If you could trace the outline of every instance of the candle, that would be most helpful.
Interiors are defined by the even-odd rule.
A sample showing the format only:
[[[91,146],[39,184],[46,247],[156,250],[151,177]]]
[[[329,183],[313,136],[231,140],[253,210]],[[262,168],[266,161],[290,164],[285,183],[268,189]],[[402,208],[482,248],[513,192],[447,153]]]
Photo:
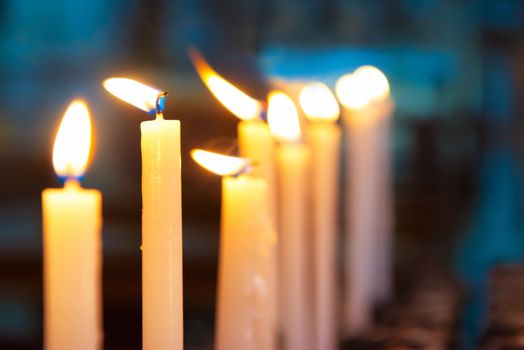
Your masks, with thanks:
[[[151,114],[156,114],[156,120],[141,122],[142,179],[142,288],[143,350],[183,349],[183,301],[182,278],[182,243],[180,122],[176,120],[165,120],[162,113],[165,93],[129,79],[121,78],[112,78],[104,81],[104,87],[115,96]]]
[[[299,95],[300,104],[306,117],[310,122],[307,128],[307,137],[311,150],[313,229],[313,242],[315,325],[315,349],[329,350],[338,348],[337,333],[336,294],[338,289],[336,267],[338,228],[337,222],[340,161],[341,131],[336,122],[340,113],[337,101],[332,93],[326,85],[321,83],[311,83],[304,86]]]
[[[101,349],[103,338],[101,304],[101,269],[102,249],[101,234],[102,222],[101,205],[102,197],[100,191],[82,188],[78,180],[83,174],[88,163],[91,138],[91,126],[87,106],[82,100],[75,100],[69,106],[64,116],[55,139],[53,154],[53,165],[58,176],[66,179],[64,189],[47,189],[42,192],[44,264],[44,348],[51,350],[67,350],[71,349],[86,350]]]
[[[279,176],[279,230],[280,234],[279,279],[281,302],[282,321],[284,334],[285,349],[292,350],[306,350],[311,348],[311,307],[308,292],[309,288],[307,276],[310,272],[307,268],[307,215],[306,210],[308,182],[307,177],[309,162],[309,150],[301,141],[301,132],[297,112],[293,102],[288,96],[281,92],[272,92],[269,97],[268,112],[268,120],[272,133],[280,143],[277,149],[277,168]]]
[[[261,118],[264,111],[262,103],[250,97],[220,76],[207,62],[197,50],[193,49],[188,52],[201,79],[215,97],[223,106],[240,119],[238,126],[238,142],[240,156],[252,160],[256,165],[249,175],[263,179],[267,182],[269,207],[272,225],[275,226],[276,220],[276,180],[275,157],[275,143],[268,126]],[[278,311],[277,292],[277,236],[273,237],[274,243],[268,253],[270,254],[271,274],[268,281],[268,287],[270,302],[270,317],[274,326],[274,339],[276,347],[276,327]]]
[[[345,268],[346,294],[344,318],[344,329],[347,336],[363,332],[371,325],[373,307],[378,299],[378,286],[389,283],[381,280],[390,280],[391,236],[390,227],[385,227],[389,209],[386,179],[389,173],[387,164],[381,164],[381,159],[386,152],[385,147],[384,133],[380,131],[384,113],[391,103],[387,97],[389,93],[389,85],[384,75],[374,67],[364,67],[352,74],[341,77],[336,85],[337,96],[344,108],[344,121],[348,135],[347,154],[347,173],[348,177],[346,199],[346,255]]]
[[[217,310],[216,317],[216,335],[215,350],[244,349],[272,349],[274,345],[272,322],[267,312],[271,302],[267,287],[271,266],[269,253],[272,247],[271,237],[273,233],[268,207],[267,186],[265,180],[246,174],[251,162],[244,158],[232,157],[201,150],[192,150],[192,156],[195,161],[207,169],[222,176],[222,196]]]

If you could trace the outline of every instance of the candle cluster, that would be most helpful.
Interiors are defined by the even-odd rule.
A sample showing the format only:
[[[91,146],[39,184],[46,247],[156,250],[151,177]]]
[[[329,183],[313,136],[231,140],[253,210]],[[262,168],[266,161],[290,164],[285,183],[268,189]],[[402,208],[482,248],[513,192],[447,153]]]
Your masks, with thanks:
[[[266,101],[259,101],[249,96],[218,74],[197,50],[190,50],[190,56],[201,79],[220,103],[238,118],[238,155],[216,153],[212,150],[194,149],[190,155],[202,167],[222,177],[222,195],[215,348],[220,350],[243,349],[337,349],[340,335],[356,335],[370,328],[373,306],[388,299],[391,289],[392,226],[389,145],[389,125],[393,106],[386,77],[377,68],[366,66],[340,78],[332,91],[328,85],[320,82],[303,83],[295,100],[281,90],[270,91]],[[76,100],[68,108],[56,137],[53,161],[57,175],[65,179],[64,189],[46,189],[42,196],[44,217],[45,349],[100,349],[103,343],[100,296],[101,286],[101,195],[99,191],[82,189],[79,182],[89,158],[91,127],[86,103]],[[183,349],[182,243],[180,122],[163,117],[165,92],[126,78],[110,78],[103,83],[105,90],[156,118],[141,123],[142,181],[142,291],[143,348],[147,350]],[[339,203],[344,200],[344,294],[340,298],[338,281]],[[346,147],[344,163],[340,161],[344,138]],[[345,182],[340,179],[341,167],[345,163]],[[345,185],[346,195],[339,198]]]

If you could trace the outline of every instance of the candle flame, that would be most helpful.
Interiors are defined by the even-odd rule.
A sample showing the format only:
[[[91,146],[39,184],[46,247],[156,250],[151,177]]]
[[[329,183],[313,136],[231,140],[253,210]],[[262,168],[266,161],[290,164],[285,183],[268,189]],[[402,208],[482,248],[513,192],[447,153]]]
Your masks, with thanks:
[[[91,126],[89,112],[86,104],[83,100],[77,99],[72,102],[67,109],[62,120],[55,139],[53,150],[53,164],[56,174],[61,177],[74,178],[81,177],[84,173],[88,163],[91,143]]]
[[[126,78],[109,78],[103,82],[103,85],[106,90],[118,98],[126,102],[151,114],[155,114],[163,111],[163,101],[164,97],[167,93],[157,89],[153,88],[134,80]]]
[[[248,159],[224,155],[218,153],[197,149],[191,150],[191,155],[194,161],[206,169],[220,176],[237,175],[246,171],[251,167],[251,163]]]
[[[358,76],[362,84],[365,84],[365,90],[370,91],[370,96],[371,100],[380,100],[384,99],[388,97],[390,93],[390,88],[389,83],[387,78],[382,71],[377,68],[373,66],[368,65],[366,66],[361,66],[353,73]]]
[[[189,52],[190,57],[201,79],[210,91],[223,106],[240,119],[245,120],[253,120],[259,118],[262,111],[262,104],[257,100],[252,98],[219,75],[206,61],[199,51],[192,49]]]
[[[299,141],[301,137],[300,123],[295,105],[289,96],[282,92],[278,91],[274,91],[269,94],[268,101],[268,123],[271,131],[275,138],[281,141]]]
[[[306,117],[307,118],[312,121],[322,121],[335,122],[339,118],[340,112],[338,102],[328,86],[320,82],[313,82],[304,86],[301,91],[299,97],[299,101]]]
[[[353,74],[347,74],[338,79],[335,88],[336,94],[341,104],[345,107],[355,109],[362,108],[375,101],[386,99],[389,95],[390,90],[388,81],[384,74],[378,69],[372,66],[362,66],[356,70]]]

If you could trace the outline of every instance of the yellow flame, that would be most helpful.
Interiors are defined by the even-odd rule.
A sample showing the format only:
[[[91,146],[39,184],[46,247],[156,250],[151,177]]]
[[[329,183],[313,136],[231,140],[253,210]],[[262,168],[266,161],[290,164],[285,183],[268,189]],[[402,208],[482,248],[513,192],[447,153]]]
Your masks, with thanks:
[[[118,98],[128,103],[149,113],[153,113],[156,109],[156,103],[159,97],[166,93],[163,92],[131,79],[125,78],[109,78],[103,82],[103,85],[106,90]]]
[[[299,96],[299,101],[306,117],[312,121],[325,121],[334,122],[339,118],[340,112],[338,102],[328,86],[320,82],[313,82],[305,85],[302,89]]]
[[[77,99],[72,102],[67,109],[62,120],[55,139],[53,151],[53,164],[56,174],[62,177],[78,177],[82,176],[86,169],[89,158],[91,142],[91,126],[89,112],[86,104],[83,100]]]
[[[296,108],[290,97],[284,93],[279,91],[274,91],[269,94],[268,101],[268,123],[271,131],[275,138],[281,141],[298,141],[301,137],[301,133],[300,124]]]
[[[207,62],[198,51],[193,49],[189,51],[189,55],[201,79],[215,97],[223,106],[240,119],[245,120],[251,120],[259,118],[262,110],[262,106],[260,102],[252,98],[220,76]]]
[[[369,103],[369,98],[367,93],[361,88],[359,84],[358,77],[353,74],[346,74],[338,79],[336,83],[335,88],[336,95],[342,105],[347,108],[356,109],[363,107]]]
[[[238,157],[228,156],[213,152],[197,149],[191,150],[191,155],[194,161],[206,169],[216,174],[223,176],[239,174],[249,168],[251,162],[247,159]]]
[[[390,88],[388,80],[382,71],[375,67],[367,65],[359,67],[354,73],[360,80],[363,85],[365,90],[369,91],[371,100],[377,100],[384,99],[388,97],[390,93]]]
[[[338,79],[336,83],[335,89],[337,97],[342,105],[348,108],[356,109],[361,108],[375,101],[384,99],[388,97],[390,92],[388,80],[380,70],[371,66],[362,66],[352,74],[347,74]]]

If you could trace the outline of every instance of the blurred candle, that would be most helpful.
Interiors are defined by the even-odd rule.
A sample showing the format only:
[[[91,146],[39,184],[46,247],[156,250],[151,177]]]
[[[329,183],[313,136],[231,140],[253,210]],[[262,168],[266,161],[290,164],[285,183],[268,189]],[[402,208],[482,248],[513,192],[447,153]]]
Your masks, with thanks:
[[[308,278],[306,249],[307,229],[307,176],[309,164],[309,150],[301,141],[301,132],[297,112],[294,104],[288,96],[281,92],[273,92],[269,95],[268,112],[268,122],[274,136],[280,143],[277,149],[277,165],[279,185],[279,221],[280,245],[279,268],[280,305],[283,325],[285,349],[292,350],[306,350],[312,348],[311,337],[312,328],[311,315],[312,306],[308,301]]]
[[[343,76],[337,81],[336,88],[337,96],[344,108],[343,113],[344,123],[348,137],[347,152],[346,225],[346,247],[345,276],[346,285],[345,294],[344,330],[346,335],[354,335],[363,332],[371,325],[373,308],[378,299],[378,285],[383,287],[390,283],[390,264],[392,244],[391,227],[386,227],[385,221],[390,220],[389,189],[384,183],[389,181],[389,164],[385,164],[386,142],[382,125],[385,115],[389,114],[391,103],[389,99],[389,85],[384,75],[374,67],[366,66],[349,75]]]
[[[253,177],[245,173],[250,167],[250,163],[247,159],[222,155],[202,150],[192,150],[192,158],[205,168],[223,177],[222,182],[221,230],[220,244],[215,350],[244,349],[274,349],[274,344],[272,324],[268,312],[271,300],[267,289],[271,266],[269,253],[272,248],[271,238],[273,231],[268,210],[267,193],[267,185],[263,179]]]
[[[275,143],[268,126],[262,119],[263,107],[261,102],[250,97],[220,76],[206,61],[196,49],[190,49],[189,54],[198,73],[204,83],[219,102],[233,114],[241,120],[238,126],[238,140],[240,156],[252,160],[255,166],[249,175],[263,179],[267,182],[269,207],[273,227],[276,222],[276,180],[275,157]],[[275,329],[274,335],[276,344],[276,322],[278,305],[277,300],[277,248],[276,243],[277,239],[276,234],[273,238],[274,243],[269,250],[271,268],[268,283],[268,290],[271,307],[270,317]]]
[[[143,350],[183,349],[183,310],[182,267],[182,241],[180,123],[178,120],[165,120],[162,113],[165,93],[129,79],[121,78],[112,78],[104,81],[104,87],[115,96],[151,114],[156,114],[156,120],[141,122],[142,180],[142,286]]]
[[[91,140],[91,126],[87,106],[82,100],[75,100],[69,106],[64,116],[55,139],[53,154],[53,165],[58,176],[66,179],[64,189],[45,189],[42,194],[43,221],[44,269],[44,348],[50,350],[68,350],[72,349],[85,350],[101,349],[103,340],[101,305],[101,281],[102,247],[101,237],[102,219],[101,208],[102,196],[98,190],[83,189],[78,180],[83,174],[88,163]]]
[[[314,348],[321,350],[333,350],[338,348],[336,303],[337,281],[336,264],[338,228],[337,222],[340,161],[341,131],[336,123],[340,113],[337,100],[326,85],[318,82],[305,85],[301,91],[299,97],[300,104],[306,117],[310,122],[307,128],[307,137],[311,150],[312,189],[313,227],[314,297],[315,335]]]

